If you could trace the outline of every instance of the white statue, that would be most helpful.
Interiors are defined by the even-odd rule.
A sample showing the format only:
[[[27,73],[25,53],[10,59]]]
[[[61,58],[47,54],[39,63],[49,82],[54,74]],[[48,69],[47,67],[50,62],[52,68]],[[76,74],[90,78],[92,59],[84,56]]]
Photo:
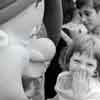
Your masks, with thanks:
[[[30,98],[29,99],[30,92],[24,91],[23,85],[22,82],[22,78],[29,77],[27,78],[37,79],[42,76],[43,76],[46,70],[47,65],[49,62],[53,57],[55,53],[55,46],[53,42],[50,39],[46,38],[37,38],[36,34],[37,35],[40,29],[44,12],[44,0],[38,1],[40,0],[34,1],[36,0],[12,0],[8,1],[4,0],[2,1],[4,5],[8,4],[6,7],[7,8],[2,8],[0,11],[0,57],[0,100],[23,100],[34,99],[34,97],[32,99],[32,94]],[[11,3],[9,6],[9,1]],[[34,96],[34,90],[33,91],[32,90]],[[34,35],[35,33],[35,37],[34,39]],[[34,88],[35,86],[31,87]],[[1,15],[2,13],[2,17]]]

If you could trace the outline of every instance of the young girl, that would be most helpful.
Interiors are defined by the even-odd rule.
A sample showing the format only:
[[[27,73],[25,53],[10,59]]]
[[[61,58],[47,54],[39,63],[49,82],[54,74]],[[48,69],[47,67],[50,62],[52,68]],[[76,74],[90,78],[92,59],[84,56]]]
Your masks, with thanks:
[[[60,59],[60,63],[62,68],[66,69],[67,70],[63,72],[58,75],[57,82],[55,88],[57,92],[57,96],[53,99],[60,100],[99,100],[100,98],[100,84],[99,80],[100,74],[100,51],[100,45],[99,47],[100,40],[95,37],[91,35],[83,35],[73,40],[73,43],[68,47],[66,52]]]

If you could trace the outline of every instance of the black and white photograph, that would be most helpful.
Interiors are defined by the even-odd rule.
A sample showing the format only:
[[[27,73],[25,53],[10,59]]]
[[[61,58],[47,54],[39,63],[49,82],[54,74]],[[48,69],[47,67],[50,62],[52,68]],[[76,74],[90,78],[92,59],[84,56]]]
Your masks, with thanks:
[[[100,100],[100,31],[100,0],[0,0],[0,100]]]

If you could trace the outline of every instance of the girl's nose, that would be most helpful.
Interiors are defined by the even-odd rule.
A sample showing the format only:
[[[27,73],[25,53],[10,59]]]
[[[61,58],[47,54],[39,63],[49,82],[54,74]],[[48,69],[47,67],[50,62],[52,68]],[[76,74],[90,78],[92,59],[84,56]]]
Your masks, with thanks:
[[[87,19],[85,15],[84,14],[81,18],[82,22],[85,23],[87,22]]]

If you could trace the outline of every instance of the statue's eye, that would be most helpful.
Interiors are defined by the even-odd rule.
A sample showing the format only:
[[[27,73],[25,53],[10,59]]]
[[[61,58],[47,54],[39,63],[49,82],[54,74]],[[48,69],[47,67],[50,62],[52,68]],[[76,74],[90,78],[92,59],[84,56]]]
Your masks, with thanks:
[[[7,7],[12,4],[16,2],[16,0],[0,0],[0,9],[6,8]]]
[[[81,61],[77,59],[74,59],[74,62],[77,63],[81,63]]]

